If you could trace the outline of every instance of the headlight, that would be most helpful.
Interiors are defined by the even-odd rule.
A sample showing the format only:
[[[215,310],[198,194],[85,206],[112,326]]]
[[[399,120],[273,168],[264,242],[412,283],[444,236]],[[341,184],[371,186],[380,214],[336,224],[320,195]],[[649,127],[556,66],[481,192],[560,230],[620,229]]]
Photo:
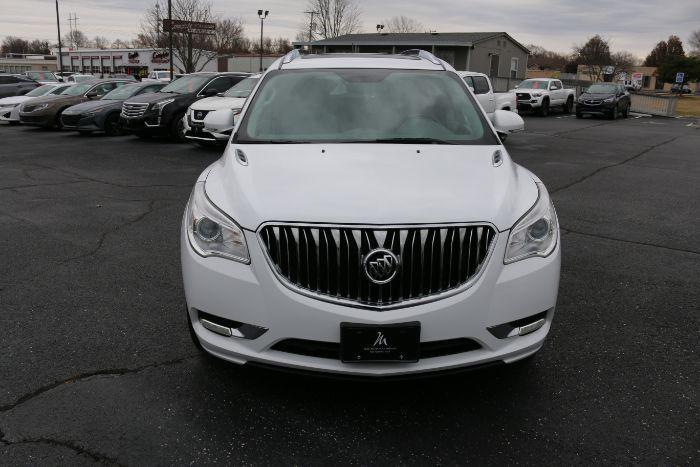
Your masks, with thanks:
[[[610,97],[604,100],[605,103],[610,103],[614,102],[615,98],[616,97]]]
[[[196,183],[187,206],[186,214],[187,232],[190,244],[198,254],[205,257],[214,256],[221,257],[248,264],[250,259],[243,231],[235,222],[213,205],[206,195],[203,182]]]
[[[49,107],[49,104],[47,103],[45,104],[41,104],[35,107],[31,112],[35,112],[38,111],[43,110]]]
[[[554,207],[544,186],[538,182],[537,186],[539,193],[538,198],[534,205],[512,228],[509,237],[504,260],[505,264],[536,256],[544,257],[549,255],[556,246],[558,234],[558,221]]]
[[[583,97],[579,97],[578,100],[578,102],[584,102],[584,98]]]
[[[164,107],[169,104],[173,102],[174,102],[174,98],[171,98],[166,100],[152,104],[152,109],[157,111],[160,115],[162,112]]]
[[[101,108],[94,109],[89,111],[84,114],[85,116],[90,117],[94,116],[102,112],[107,108],[105,107]]]
[[[533,93],[532,96],[535,97],[541,97],[542,95],[542,93]]]

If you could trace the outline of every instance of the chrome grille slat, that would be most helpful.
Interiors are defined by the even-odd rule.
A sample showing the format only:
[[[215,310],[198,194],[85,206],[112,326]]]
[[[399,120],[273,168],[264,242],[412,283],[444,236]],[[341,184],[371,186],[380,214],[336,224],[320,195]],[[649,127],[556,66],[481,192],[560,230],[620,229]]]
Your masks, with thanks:
[[[143,116],[147,110],[149,105],[148,103],[126,103],[126,102],[122,104],[122,108],[121,115],[127,118],[139,118]]]
[[[263,226],[259,232],[260,242],[272,267],[283,282],[300,292],[326,300],[374,308],[398,306],[403,303],[424,300],[459,289],[475,278],[490,255],[496,235],[495,229],[487,225],[459,225],[375,227],[329,226],[280,224]],[[394,279],[386,284],[375,284],[365,276],[363,260],[375,248],[385,248],[398,256],[400,265]]]

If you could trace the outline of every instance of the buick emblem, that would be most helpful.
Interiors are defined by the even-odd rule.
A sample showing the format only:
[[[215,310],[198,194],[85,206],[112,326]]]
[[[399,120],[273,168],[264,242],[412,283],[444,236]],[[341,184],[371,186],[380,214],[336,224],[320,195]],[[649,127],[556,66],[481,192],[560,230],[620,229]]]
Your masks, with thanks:
[[[391,281],[397,275],[399,264],[399,257],[389,250],[379,248],[371,251],[365,256],[363,266],[366,277],[373,283],[378,284],[385,284]]]

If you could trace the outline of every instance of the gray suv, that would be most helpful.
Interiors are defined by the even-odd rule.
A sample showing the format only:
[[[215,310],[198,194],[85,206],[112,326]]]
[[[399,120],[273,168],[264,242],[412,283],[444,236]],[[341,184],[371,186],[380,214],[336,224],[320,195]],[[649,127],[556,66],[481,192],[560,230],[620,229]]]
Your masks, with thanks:
[[[0,98],[23,95],[35,88],[40,86],[41,84],[25,76],[19,75],[12,75],[0,74]]]

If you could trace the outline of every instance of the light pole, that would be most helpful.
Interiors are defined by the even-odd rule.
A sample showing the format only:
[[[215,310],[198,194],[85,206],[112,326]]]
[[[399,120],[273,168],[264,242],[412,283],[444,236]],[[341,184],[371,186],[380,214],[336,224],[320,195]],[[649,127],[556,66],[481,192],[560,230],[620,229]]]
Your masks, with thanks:
[[[62,42],[60,30],[59,9],[58,4],[58,0],[56,0],[55,5],[56,3],[56,17],[57,21],[58,39],[58,50],[59,72],[63,72],[62,49]]]
[[[263,24],[264,18],[265,20],[268,15],[269,11],[267,10],[258,10],[258,15],[260,19],[261,23],[260,40],[260,70],[258,71],[262,72],[263,70]]]
[[[168,39],[169,43],[169,60],[170,78],[170,82],[174,81],[173,80],[173,76],[174,72],[173,67],[173,35],[172,12],[172,1],[168,0],[168,13],[169,29],[168,33],[169,33]]]

